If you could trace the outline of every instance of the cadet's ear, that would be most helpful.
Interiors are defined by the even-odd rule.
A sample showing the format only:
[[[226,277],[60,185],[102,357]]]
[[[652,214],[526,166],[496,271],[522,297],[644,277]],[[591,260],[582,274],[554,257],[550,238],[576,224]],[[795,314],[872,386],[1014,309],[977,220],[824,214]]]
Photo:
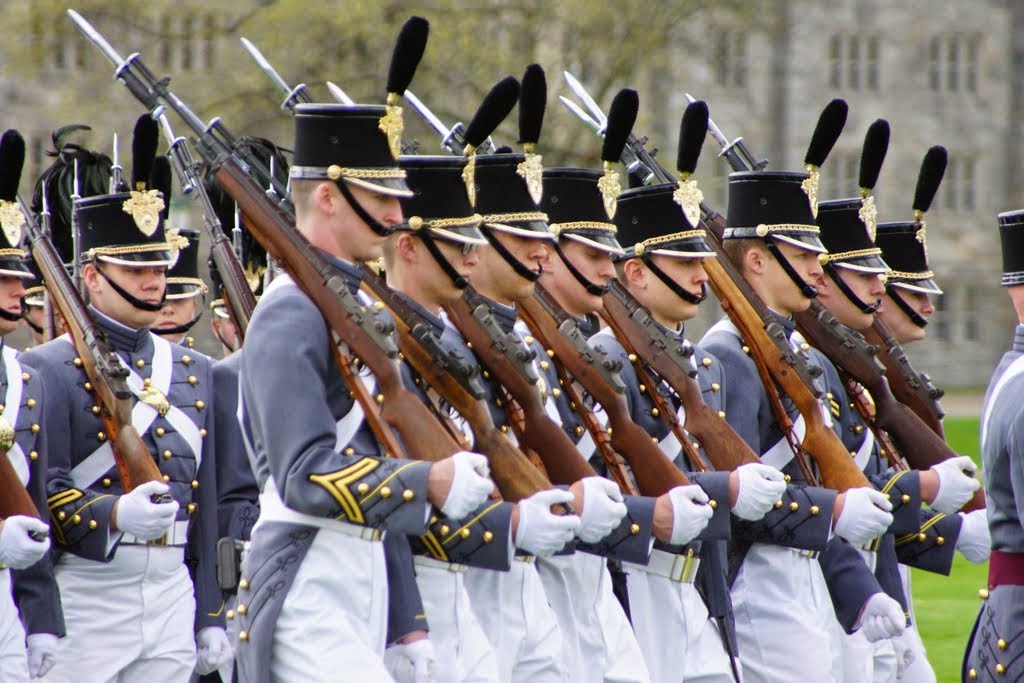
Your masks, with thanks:
[[[99,292],[99,281],[100,277],[93,262],[87,262],[82,265],[82,278],[87,288],[91,292]]]
[[[744,271],[754,274],[760,275],[764,273],[767,265],[768,255],[768,251],[755,247],[751,247],[744,253],[743,260]]]
[[[623,272],[626,280],[626,284],[641,289],[647,289],[646,274],[647,270],[640,259],[636,258],[630,258],[623,265]]]
[[[415,241],[411,235],[405,232],[399,232],[395,239],[395,249],[402,259],[406,261],[410,261],[415,259],[417,251]]]

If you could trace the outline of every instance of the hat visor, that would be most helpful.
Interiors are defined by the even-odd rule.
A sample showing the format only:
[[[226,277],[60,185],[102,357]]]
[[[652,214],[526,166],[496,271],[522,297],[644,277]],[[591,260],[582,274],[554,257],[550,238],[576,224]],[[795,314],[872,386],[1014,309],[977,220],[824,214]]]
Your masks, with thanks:
[[[827,250],[817,234],[811,233],[786,234],[779,231],[769,233],[773,238],[790,244],[799,248],[818,253],[827,253]]]
[[[101,261],[127,267],[135,267],[172,266],[177,260],[165,245],[161,245],[150,250],[110,254],[99,252],[95,253],[94,257]]]
[[[626,252],[617,240],[613,233],[602,231],[577,231],[575,232],[561,232],[558,237],[568,239],[611,254],[614,256],[623,256]]]
[[[555,240],[555,236],[550,230],[546,222],[537,220],[530,220],[526,221],[511,221],[503,223],[484,223],[485,227],[492,230],[509,234],[528,239],[534,239]]]
[[[212,312],[216,317],[224,319],[230,319],[230,315],[223,299],[215,299],[210,306]]]
[[[427,232],[433,237],[447,241],[466,245],[483,246],[488,244],[486,239],[478,227],[470,225],[459,227],[427,228]]]
[[[202,285],[191,283],[168,283],[166,286],[166,298],[169,300],[180,300],[198,296],[204,294]]]
[[[344,177],[340,182],[344,181],[356,186],[370,191],[388,196],[403,198],[411,198],[415,195],[408,186],[403,178],[377,178],[369,179],[350,177]]]
[[[863,273],[874,274],[883,274],[887,273],[891,270],[881,257],[877,255],[866,256],[841,260],[830,261],[828,262],[836,267]]]
[[[9,258],[0,258],[0,276],[13,277],[25,280],[31,280],[35,279],[35,274],[30,270],[22,259]]]
[[[909,291],[927,294],[934,294],[938,295],[943,294],[943,291],[932,278],[927,278],[919,280],[890,279],[887,284],[893,287]],[[1020,283],[1024,285],[1024,273],[1021,273]]]

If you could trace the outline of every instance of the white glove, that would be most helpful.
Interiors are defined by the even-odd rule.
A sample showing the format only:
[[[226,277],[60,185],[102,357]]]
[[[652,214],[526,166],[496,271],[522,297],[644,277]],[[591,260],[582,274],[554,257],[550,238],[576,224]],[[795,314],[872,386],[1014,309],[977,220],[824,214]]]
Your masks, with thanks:
[[[554,515],[549,508],[553,505],[571,502],[574,497],[571,492],[558,489],[549,489],[540,491],[525,499],[518,502],[519,518],[514,541],[517,547],[534,555],[543,556],[551,555],[561,549],[574,538],[580,528],[580,518],[575,515]]]
[[[195,670],[199,675],[208,675],[219,669],[232,660],[233,653],[230,641],[224,628],[216,626],[203,627],[196,635],[197,655]]]
[[[426,638],[406,644],[397,644],[389,646],[384,653],[383,660],[386,668],[397,683],[433,683],[436,679],[438,663],[436,653],[430,640]]]
[[[578,533],[579,538],[586,543],[594,543],[605,537],[618,526],[627,511],[622,494],[616,483],[599,476],[593,476],[581,479],[583,490],[583,511],[580,517],[580,529]]]
[[[856,546],[863,546],[884,533],[893,522],[893,518],[891,514],[892,506],[882,493],[872,488],[861,487],[847,490],[842,512],[834,527],[835,533]]]
[[[29,634],[26,639],[29,670],[30,678],[42,678],[56,663],[56,652],[58,645],[58,636],[48,633]]]
[[[454,462],[454,473],[451,488],[441,510],[444,515],[450,519],[456,520],[464,517],[484,502],[495,486],[489,477],[489,468],[486,458],[482,455],[467,451],[460,451],[451,456]]]
[[[683,545],[693,540],[707,525],[713,515],[713,510],[708,504],[709,498],[700,486],[693,484],[684,486],[678,486],[668,491],[668,495],[673,507],[673,526],[669,542],[673,545]]]
[[[175,520],[179,507],[178,502],[173,500],[167,503],[151,503],[150,496],[166,494],[170,489],[164,482],[152,481],[138,486],[129,493],[119,497],[115,517],[115,523],[118,530],[146,541],[157,539],[170,530]]]
[[[772,509],[775,503],[780,500],[787,487],[783,474],[775,468],[761,463],[748,463],[737,468],[736,472],[739,479],[739,486],[736,502],[732,509],[732,513],[741,519],[751,521],[759,520]]]
[[[860,629],[868,642],[873,643],[880,640],[901,635],[906,630],[906,618],[902,608],[899,603],[884,593],[876,593],[869,597],[863,608],[855,626],[855,630]]]
[[[956,549],[960,551],[968,561],[974,564],[980,564],[986,562],[989,558],[991,547],[991,540],[986,509],[980,509],[967,513],[959,513],[962,520],[962,524],[956,545]]]
[[[938,492],[934,500],[930,505],[932,509],[947,514],[953,514],[966,504],[980,487],[980,482],[975,478],[976,466],[972,459],[967,456],[959,456],[944,461],[932,466],[931,470],[937,474],[939,479],[939,487]]]
[[[50,541],[48,535],[42,541],[36,541],[29,534],[33,532],[48,533],[49,526],[40,520],[32,517],[18,515],[4,519],[0,530],[0,563],[12,569],[24,569],[36,563],[50,549]]]

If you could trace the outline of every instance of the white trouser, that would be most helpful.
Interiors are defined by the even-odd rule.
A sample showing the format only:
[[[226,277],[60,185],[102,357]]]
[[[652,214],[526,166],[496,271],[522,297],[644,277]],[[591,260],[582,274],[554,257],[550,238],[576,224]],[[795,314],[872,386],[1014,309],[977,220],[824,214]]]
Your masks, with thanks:
[[[567,680],[560,659],[562,655],[562,639],[555,615],[546,598],[542,584],[534,564],[514,559],[508,572],[471,568],[465,573],[464,582],[473,610],[497,657],[499,678],[502,682],[521,683],[548,683]]]
[[[678,582],[663,576],[647,572],[635,565],[625,565],[630,611],[633,627],[653,683],[679,683],[683,681],[705,683],[735,683],[730,662],[717,626],[709,616],[706,606],[692,583]]]
[[[439,658],[435,683],[499,683],[497,660],[493,650],[471,608],[471,603],[464,584],[464,571],[452,571],[442,563],[416,555],[413,560],[416,566],[416,580],[428,619],[431,640]]]
[[[61,595],[67,635],[59,641],[55,665],[43,680],[49,683],[69,683],[87,678],[90,682],[187,681],[196,662],[194,635],[195,602],[193,585],[183,561],[183,549],[179,547],[120,545],[110,563],[101,563],[66,554],[57,563],[55,573]]]
[[[936,683],[936,675],[927,658],[927,653],[919,632],[913,606],[910,580],[911,572],[907,566],[900,564],[899,570],[903,583],[904,591],[907,599],[911,622],[904,634],[894,641],[898,657],[905,657],[909,655],[912,659],[899,679],[900,683]]]
[[[392,682],[382,660],[385,646],[388,602],[386,568],[382,544],[352,536],[332,529],[320,528],[306,554],[281,607],[273,637],[271,678],[282,683],[339,683],[344,681],[377,682]]]
[[[24,630],[11,591],[11,570],[0,569],[0,683],[21,683],[29,679]]]
[[[572,555],[538,558],[537,567],[549,601],[559,619],[563,643],[563,662],[570,679],[576,681],[645,682],[650,680],[639,646],[622,609],[611,589],[611,578],[604,558],[590,554],[578,552]]]
[[[754,543],[748,552],[731,591],[735,616],[739,653],[746,683],[773,683],[777,681],[798,680],[834,683],[840,681],[833,669],[833,631],[838,625],[818,560],[784,547]]]

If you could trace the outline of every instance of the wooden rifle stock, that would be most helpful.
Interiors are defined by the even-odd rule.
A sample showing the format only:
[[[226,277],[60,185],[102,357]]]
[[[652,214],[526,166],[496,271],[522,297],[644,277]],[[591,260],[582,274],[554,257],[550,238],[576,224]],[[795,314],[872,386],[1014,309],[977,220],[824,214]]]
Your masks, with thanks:
[[[498,326],[489,304],[469,286],[461,298],[445,308],[450,318],[465,340],[470,343],[481,363],[509,393],[523,411],[525,426],[522,447],[533,449],[540,457],[550,479],[555,485],[570,485],[585,477],[598,476],[560,426],[554,422],[544,409],[535,374],[531,378],[521,370],[529,360],[531,352],[513,335],[503,333]]]
[[[504,499],[510,502],[517,502],[539,491],[552,488],[551,484],[543,474],[531,464],[524,454],[495,426],[481,393],[475,395],[458,376],[459,369],[450,367],[426,322],[418,320],[418,313],[404,302],[380,277],[366,269],[363,283],[392,313],[395,323],[399,347],[404,358],[422,379],[464,419],[473,432],[473,448],[487,457],[491,475]]]
[[[256,299],[230,242],[219,228],[216,230],[210,229],[210,235],[212,240],[211,255],[222,282],[222,295],[230,317],[236,328],[240,340],[244,340],[244,336],[256,304]]]
[[[6,450],[1,450],[0,455],[0,520],[15,516],[27,516],[42,520],[41,516],[25,486],[21,481],[8,457]],[[35,540],[41,540],[47,534],[43,534]]]
[[[899,401],[911,408],[926,425],[944,439],[944,432],[941,421],[945,414],[939,402],[944,392],[933,384],[928,376],[914,369],[905,351],[881,320],[876,317],[871,328],[862,332],[868,342],[878,347],[879,358],[886,370],[892,392]]]
[[[519,302],[521,316],[531,331],[545,347],[555,352],[551,359],[568,374],[567,389],[574,378],[605,411],[609,422],[611,447],[629,463],[637,488],[643,495],[656,497],[675,487],[690,484],[685,476],[665,455],[646,431],[634,422],[630,416],[621,379],[618,375],[620,364],[609,358],[603,350],[589,347],[574,320],[558,306],[547,292],[538,284],[533,298]],[[612,473],[620,466],[614,452],[602,451],[599,444],[600,434],[592,432],[594,442]],[[589,412],[585,406],[576,400],[576,405],[580,413]],[[598,431],[609,434],[593,421]]]
[[[222,189],[236,202],[252,234],[293,279],[297,286],[314,302],[341,343],[372,371],[378,384],[379,416],[395,430],[412,457],[420,460],[435,461],[451,455],[459,449],[444,428],[416,396],[404,388],[390,328],[374,317],[369,309],[358,302],[348,289],[344,276],[316,251],[295,228],[291,217],[267,197],[262,189],[234,156],[222,156],[213,163],[215,177]],[[368,411],[366,419],[373,419],[374,412]]]
[[[857,466],[836,433],[825,423],[819,391],[814,388],[814,375],[804,360],[793,351],[784,330],[745,281],[737,266],[725,258],[710,257],[704,260],[704,266],[716,295],[725,311],[742,336],[745,344],[750,347],[754,360],[769,374],[775,386],[764,385],[767,392],[780,391],[791,399],[805,421],[806,430],[801,446],[815,460],[823,486],[842,492],[852,488],[870,486],[869,481]],[[703,222],[708,229],[708,237],[719,254],[723,254],[721,240],[725,224],[721,215],[705,209]]]
[[[655,340],[651,334],[651,326],[644,324],[632,314],[641,307],[620,282],[613,281],[611,291],[603,298],[605,318],[627,351],[649,366],[668,384],[681,400],[685,410],[684,428],[700,442],[716,470],[731,471],[744,464],[761,462],[759,457],[718,412],[708,407],[704,401],[698,381],[692,376],[689,357],[667,339]]]

